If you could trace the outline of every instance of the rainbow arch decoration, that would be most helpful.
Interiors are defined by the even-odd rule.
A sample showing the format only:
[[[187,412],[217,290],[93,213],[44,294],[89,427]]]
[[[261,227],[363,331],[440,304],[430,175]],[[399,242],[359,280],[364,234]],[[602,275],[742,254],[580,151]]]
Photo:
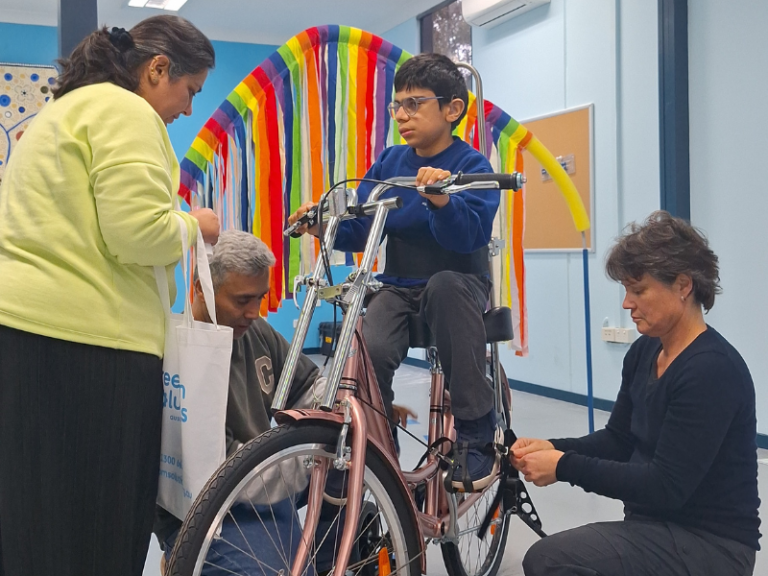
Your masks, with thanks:
[[[264,301],[262,313],[275,312],[284,298],[291,298],[292,277],[313,266],[318,248],[313,238],[285,239],[282,234],[288,216],[304,202],[318,199],[330,186],[345,179],[362,177],[385,147],[402,143],[396,124],[390,117],[386,107],[392,99],[395,72],[411,55],[378,36],[352,27],[329,25],[306,29],[279,48],[239,83],[201,129],[181,163],[181,184],[179,193],[192,207],[207,206],[217,211],[224,228],[236,228],[254,233],[272,249],[277,261],[272,271],[269,297]],[[527,321],[523,257],[524,193],[504,193],[494,232],[507,243],[501,258],[495,259],[498,302],[512,308],[515,337],[512,346],[520,356],[527,354]],[[522,171],[522,151],[526,146],[553,175],[571,206],[577,228],[585,230],[589,223],[573,184],[557,162],[525,127],[487,99],[484,103],[487,149],[483,151],[499,172]],[[479,150],[478,111],[475,96],[471,94],[467,114],[454,133]]]

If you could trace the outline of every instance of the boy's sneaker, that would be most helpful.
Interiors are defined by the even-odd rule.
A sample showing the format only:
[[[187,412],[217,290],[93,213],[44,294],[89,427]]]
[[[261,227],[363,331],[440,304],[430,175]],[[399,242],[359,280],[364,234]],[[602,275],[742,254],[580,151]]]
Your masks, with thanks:
[[[499,468],[497,453],[493,444],[503,442],[499,437],[500,431],[496,424],[496,413],[492,409],[488,414],[476,420],[466,420],[454,419],[454,426],[457,432],[457,440],[454,446],[454,459],[456,464],[453,472],[452,485],[457,490],[465,492],[472,492],[482,490],[492,482],[498,474]],[[464,471],[464,462],[468,471],[468,476]]]

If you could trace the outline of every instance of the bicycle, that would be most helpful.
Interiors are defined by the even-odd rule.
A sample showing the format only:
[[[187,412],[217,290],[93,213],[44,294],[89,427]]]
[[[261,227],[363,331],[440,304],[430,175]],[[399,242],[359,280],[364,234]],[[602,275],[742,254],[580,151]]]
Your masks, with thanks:
[[[497,471],[489,484],[477,492],[463,492],[452,486],[451,442],[455,439],[452,415],[437,352],[425,323],[418,317],[410,318],[411,347],[427,348],[431,375],[430,418],[427,450],[414,471],[401,471],[393,437],[361,331],[365,293],[381,286],[373,278],[372,270],[387,213],[401,205],[400,198],[379,199],[389,187],[414,187],[414,179],[396,178],[376,185],[367,203],[359,205],[353,189],[334,188],[324,194],[317,208],[327,205],[329,216],[321,244],[323,250],[312,275],[298,279],[307,293],[272,406],[278,425],[243,446],[220,467],[197,498],[180,531],[166,574],[180,576],[199,575],[204,567],[215,565],[208,556],[211,543],[219,537],[225,517],[235,522],[235,535],[225,542],[265,576],[343,575],[388,576],[393,573],[412,575],[426,573],[425,546],[431,541],[441,544],[444,562],[450,576],[495,576],[501,562],[511,517],[514,513],[542,537],[541,522],[518,474],[508,463],[507,452],[515,438],[511,428],[511,394],[498,357],[498,342],[512,339],[511,310],[493,306],[483,315],[488,343],[492,344],[487,368],[494,387],[494,405],[501,428],[494,445],[497,455]],[[284,409],[296,362],[302,349],[318,299],[341,304],[344,317],[326,387],[316,409]],[[359,268],[336,287],[325,282],[328,259],[341,220],[372,215],[371,229]],[[428,193],[450,194],[471,188],[519,189],[525,179],[519,174],[458,174],[442,184],[420,188]],[[240,525],[243,509],[253,520],[259,540],[257,551],[245,535],[250,529]],[[221,568],[221,574],[246,574],[231,566]]]

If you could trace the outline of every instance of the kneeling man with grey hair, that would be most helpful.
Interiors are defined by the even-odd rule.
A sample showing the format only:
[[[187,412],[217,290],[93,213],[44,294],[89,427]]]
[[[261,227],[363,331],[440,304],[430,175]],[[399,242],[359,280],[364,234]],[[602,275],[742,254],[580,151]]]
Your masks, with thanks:
[[[226,424],[227,456],[271,427],[271,406],[276,385],[282,371],[290,344],[260,316],[261,302],[269,292],[269,271],[275,262],[275,257],[263,242],[249,233],[230,230],[220,235],[210,262],[215,298],[215,306],[218,323],[233,328],[234,343],[232,351]],[[225,537],[213,542],[211,549],[218,560],[210,573],[220,573],[218,565],[226,566],[226,555],[237,550],[227,543],[244,536],[253,541],[258,539],[258,533],[251,536],[242,532],[251,529],[257,531],[265,529],[263,521],[251,518],[250,506],[232,508],[233,518],[227,518],[222,528]],[[310,407],[323,385],[317,381],[319,370],[310,358],[302,354],[297,362],[293,384],[287,405],[293,408]],[[158,506],[154,531],[165,553],[164,559],[169,559],[182,522]],[[200,282],[195,279],[195,297],[192,310],[195,320],[210,322]],[[253,565],[253,574],[262,573],[257,563]],[[230,529],[235,533],[227,540],[226,534]],[[243,562],[241,553],[237,562]]]

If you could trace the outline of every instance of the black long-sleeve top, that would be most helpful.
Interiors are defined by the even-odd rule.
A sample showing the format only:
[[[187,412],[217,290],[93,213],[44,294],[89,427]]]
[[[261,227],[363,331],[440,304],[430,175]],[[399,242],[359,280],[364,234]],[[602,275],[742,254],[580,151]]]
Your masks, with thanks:
[[[554,446],[565,453],[557,465],[557,479],[601,495],[624,500],[626,519],[641,517],[669,521],[735,540],[759,550],[759,525],[758,510],[755,393],[752,379],[746,364],[737,351],[713,328],[709,327],[674,360],[660,378],[656,378],[656,360],[662,347],[658,338],[641,337],[632,346],[624,359],[621,388],[606,428],[581,438],[551,440]]]

